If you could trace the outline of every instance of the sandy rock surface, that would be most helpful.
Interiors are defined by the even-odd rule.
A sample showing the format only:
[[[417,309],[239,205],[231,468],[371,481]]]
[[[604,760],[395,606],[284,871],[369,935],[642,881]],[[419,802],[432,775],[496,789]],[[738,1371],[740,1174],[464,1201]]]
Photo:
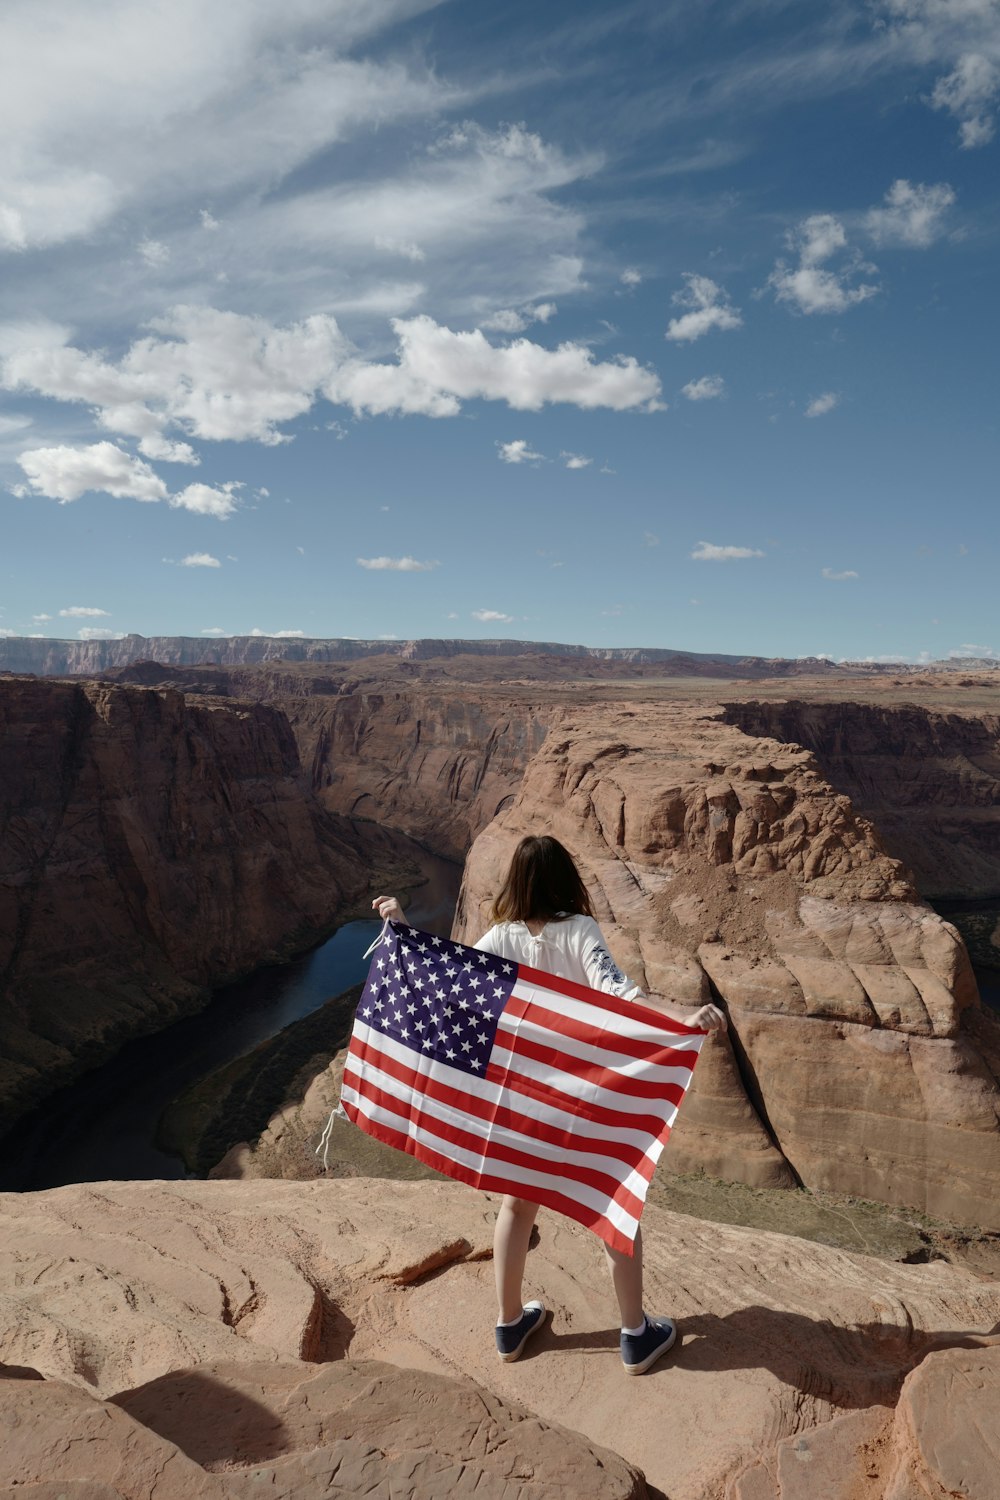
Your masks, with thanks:
[[[955,1453],[941,1414],[943,1397],[975,1414],[978,1388],[991,1401],[1000,1333],[1000,1286],[939,1262],[907,1267],[774,1235],[713,1225],[650,1207],[645,1215],[647,1306],[680,1320],[680,1346],[649,1377],[628,1381],[620,1368],[614,1305],[599,1243],[581,1228],[543,1211],[528,1265],[528,1293],[543,1295],[554,1316],[522,1362],[503,1366],[493,1350],[492,1207],[488,1199],[453,1184],[341,1180],[329,1182],[108,1183],[0,1199],[0,1361],[46,1378],[2,1380],[0,1414],[18,1413],[19,1459],[40,1482],[55,1430],[82,1434],[104,1456],[91,1474],[64,1469],[65,1478],[104,1483],[130,1499],[117,1456],[134,1454],[144,1474],[160,1465],[193,1495],[243,1494],[210,1486],[265,1468],[274,1494],[324,1494],[339,1443],[350,1474],[383,1475],[401,1458],[427,1485],[393,1493],[429,1496],[464,1491],[433,1477],[475,1460],[484,1470],[476,1496],[643,1494],[630,1470],[599,1456],[610,1448],[673,1500],[772,1500],[762,1485],[805,1464],[795,1444],[865,1462],[871,1434],[895,1429],[871,1460],[880,1498],[905,1470],[952,1476]],[[366,1426],[373,1391],[384,1417]],[[596,1453],[607,1489],[591,1487]],[[191,1414],[204,1408],[218,1415],[199,1424]],[[353,1401],[358,1420],[341,1421]]]
[[[565,712],[529,765],[517,796],[477,838],[467,862],[454,935],[470,942],[487,926],[489,907],[518,838],[543,828],[561,839],[578,857],[608,942],[620,965],[651,994],[695,1006],[711,991],[729,1006],[730,1035],[707,1043],[668,1150],[669,1166],[763,1186],[795,1183],[900,1204],[960,1222],[1000,1228],[1000,1074],[995,1024],[981,1009],[967,952],[954,929],[920,901],[904,866],[889,856],[871,823],[826,780],[813,753],[799,746],[749,736],[693,702],[632,708],[609,705]]]

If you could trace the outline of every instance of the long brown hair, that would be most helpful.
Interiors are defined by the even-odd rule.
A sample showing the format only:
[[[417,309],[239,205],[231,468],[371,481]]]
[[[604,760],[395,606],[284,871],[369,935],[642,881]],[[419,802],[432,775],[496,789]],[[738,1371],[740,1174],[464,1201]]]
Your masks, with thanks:
[[[590,900],[583,882],[571,855],[559,841],[549,836],[527,836],[521,840],[514,852],[503,884],[493,903],[490,918],[491,922],[520,921],[542,918],[552,919],[562,915],[581,914],[593,916]]]

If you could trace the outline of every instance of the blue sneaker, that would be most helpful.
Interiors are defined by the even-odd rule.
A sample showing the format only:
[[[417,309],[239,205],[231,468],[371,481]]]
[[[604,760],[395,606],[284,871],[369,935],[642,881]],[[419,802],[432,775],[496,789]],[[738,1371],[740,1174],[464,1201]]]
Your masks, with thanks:
[[[673,1346],[677,1336],[677,1328],[670,1319],[651,1319],[646,1317],[644,1330],[636,1336],[622,1332],[620,1338],[621,1357],[626,1373],[630,1375],[639,1375],[649,1370],[655,1362]]]
[[[497,1351],[500,1359],[505,1362],[513,1362],[519,1358],[528,1340],[544,1323],[548,1314],[542,1301],[536,1299],[524,1304],[521,1317],[517,1323],[505,1327],[499,1326],[495,1328]]]

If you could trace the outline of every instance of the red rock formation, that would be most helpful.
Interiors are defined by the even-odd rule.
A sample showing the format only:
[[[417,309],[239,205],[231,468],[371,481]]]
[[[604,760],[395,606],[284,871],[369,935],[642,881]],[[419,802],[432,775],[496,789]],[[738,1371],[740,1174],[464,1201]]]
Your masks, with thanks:
[[[367,881],[368,861],[360,857],[358,835],[315,803],[302,776],[294,738],[281,711],[260,705],[191,704],[181,694],[96,684],[14,679],[0,683],[0,1079],[0,1119],[6,1121],[132,1036],[157,1029],[206,1000],[209,988],[317,939]]]
[[[725,719],[752,736],[768,737],[810,748],[833,787],[849,796],[856,810],[874,819],[887,846],[912,869],[924,896],[976,896],[1000,894],[1000,839],[996,814],[1000,801],[1000,715],[944,713],[913,704],[888,708],[862,703],[821,703],[792,700],[767,703],[753,701],[726,704]]]
[[[985,1025],[967,955],[955,931],[920,902],[904,868],[887,854],[872,825],[829,785],[808,750],[747,736],[685,704],[635,710],[594,708],[564,715],[529,766],[517,797],[478,838],[467,863],[454,933],[465,941],[478,937],[514,844],[525,832],[551,831],[577,855],[617,960],[649,992],[696,1005],[712,989],[728,1003],[731,1033],[708,1044],[664,1162],[680,1171],[700,1169],[760,1186],[794,1182],[918,1208],[944,1218],[1000,1228],[1000,1080],[979,1032]]]

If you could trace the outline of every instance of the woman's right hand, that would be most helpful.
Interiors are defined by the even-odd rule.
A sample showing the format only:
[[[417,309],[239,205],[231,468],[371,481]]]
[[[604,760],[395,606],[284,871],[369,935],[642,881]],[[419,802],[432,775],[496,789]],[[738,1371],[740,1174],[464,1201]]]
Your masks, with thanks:
[[[405,924],[407,920],[398,900],[395,896],[380,895],[375,897],[372,902],[372,907],[377,911],[380,918],[394,922]]]

